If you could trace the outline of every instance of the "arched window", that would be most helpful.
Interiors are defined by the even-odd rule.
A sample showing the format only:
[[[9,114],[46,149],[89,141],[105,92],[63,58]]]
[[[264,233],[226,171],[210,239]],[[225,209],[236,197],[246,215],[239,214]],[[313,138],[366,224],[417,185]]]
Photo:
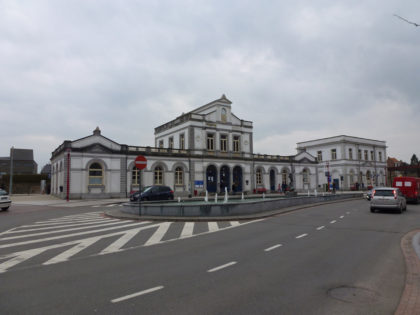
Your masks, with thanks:
[[[256,184],[258,185],[262,185],[262,172],[261,168],[258,168],[256,172]]]
[[[98,163],[94,162],[89,168],[89,185],[102,185],[103,183],[103,170],[102,166]]]
[[[140,183],[140,170],[138,169],[134,166],[132,170],[132,185],[139,185]]]
[[[305,168],[302,172],[303,185],[304,184],[308,184],[309,182],[309,171],[306,169]]]
[[[221,120],[222,122],[226,122],[227,120],[227,112],[225,108],[222,108],[221,113]]]
[[[372,178],[371,173],[372,172],[368,171],[366,173],[366,180],[368,185],[371,185],[372,183]]]
[[[352,170],[350,170],[350,185],[353,185],[355,181],[354,180],[354,171]]]
[[[154,184],[157,185],[162,185],[163,183],[163,171],[162,167],[158,166],[154,168]]]
[[[177,167],[175,170],[175,185],[183,185],[183,169],[181,167]]]
[[[281,177],[282,175],[282,184],[287,184],[287,170],[285,169],[283,169],[281,175],[282,173]]]

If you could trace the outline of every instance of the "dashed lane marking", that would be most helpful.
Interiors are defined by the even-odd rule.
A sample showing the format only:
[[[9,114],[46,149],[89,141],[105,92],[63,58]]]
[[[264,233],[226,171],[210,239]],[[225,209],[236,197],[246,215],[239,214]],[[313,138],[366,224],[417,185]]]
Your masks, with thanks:
[[[212,272],[218,271],[220,270],[234,265],[238,263],[235,261],[231,261],[233,262],[230,262],[226,264],[213,268],[208,270],[207,272],[211,273]]]
[[[278,244],[273,246],[272,246],[268,248],[264,249],[264,251],[268,252],[273,250],[282,246],[282,244]]]
[[[116,303],[130,299],[132,299],[132,298],[147,294],[160,290],[164,288],[164,286],[159,286],[152,288],[135,293],[118,298],[111,300],[112,303]]]
[[[306,233],[304,234],[302,234],[298,236],[296,236],[296,240],[297,239],[303,238],[309,235]]]

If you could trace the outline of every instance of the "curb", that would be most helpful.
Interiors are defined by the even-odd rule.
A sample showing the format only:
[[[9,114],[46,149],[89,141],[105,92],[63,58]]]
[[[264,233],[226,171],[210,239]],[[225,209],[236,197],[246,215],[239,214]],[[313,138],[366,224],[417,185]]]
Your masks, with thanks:
[[[144,221],[171,221],[176,222],[180,221],[185,222],[198,222],[221,221],[237,221],[261,219],[271,217],[288,213],[316,206],[327,204],[346,202],[351,201],[358,198],[347,198],[349,199],[344,199],[326,202],[314,203],[303,205],[294,206],[266,212],[247,215],[233,216],[212,217],[208,216],[202,217],[193,217],[185,216],[181,217],[169,216],[141,216],[133,214],[124,213],[120,210],[110,210],[104,211],[104,215],[108,217],[120,219],[135,220]]]
[[[405,260],[406,264],[406,276],[405,287],[401,297],[399,305],[394,315],[406,315],[419,314],[420,306],[420,258],[418,257],[413,245],[413,239],[416,234],[420,233],[420,230],[415,230],[410,232],[403,237],[401,241],[401,248],[404,255]]]

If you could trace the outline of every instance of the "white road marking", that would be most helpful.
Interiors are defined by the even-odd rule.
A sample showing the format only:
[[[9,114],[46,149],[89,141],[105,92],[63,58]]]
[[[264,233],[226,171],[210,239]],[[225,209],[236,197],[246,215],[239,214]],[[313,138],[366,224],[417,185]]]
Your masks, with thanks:
[[[186,222],[184,225],[182,232],[180,237],[183,238],[189,237],[193,235],[194,223],[192,222]]]
[[[121,224],[124,222],[120,221],[116,221],[118,222],[114,222],[104,223],[100,225],[90,226],[77,227],[75,228],[63,229],[54,231],[50,231],[37,233],[29,234],[0,238],[0,241],[25,238],[36,236],[48,235],[53,234],[68,232],[73,231],[88,229],[92,229],[94,227],[100,227],[112,225]]]
[[[43,265],[48,265],[66,261],[71,257],[85,249],[96,242],[102,238],[101,236],[97,236],[99,237],[95,237],[82,240],[77,244],[71,248],[65,251],[51,259],[43,263]]]
[[[10,268],[22,262],[39,254],[47,250],[49,248],[35,248],[37,249],[33,249],[20,252],[9,255],[5,257],[0,257],[1,259],[8,258],[12,257],[13,258],[0,264],[0,273],[4,273],[5,272]]]
[[[112,204],[110,205],[105,206],[107,207],[113,207],[118,205],[116,204]]]
[[[160,242],[163,237],[166,233],[172,223],[173,222],[163,222],[165,223],[161,223],[158,228],[152,236],[145,244],[145,246],[149,246]]]
[[[102,206],[100,205],[96,205],[92,206],[92,208],[97,208]]]
[[[73,215],[61,217],[59,218],[51,219],[44,221],[38,221],[34,223],[60,222],[63,221],[79,220],[84,219],[89,219],[96,218],[100,217],[101,212],[92,212],[90,213],[77,215]]]
[[[125,232],[122,236],[110,245],[100,252],[100,254],[106,254],[116,252],[118,251],[136,235],[141,229],[142,228],[136,228],[138,229],[134,229],[126,231]]]
[[[298,239],[308,236],[308,234],[306,233],[304,234],[302,234],[298,236],[296,236],[296,239]]]
[[[135,293],[118,298],[111,300],[112,303],[116,303],[129,299],[143,295],[154,292],[160,290],[164,288],[164,286],[158,286],[153,288],[152,288]]]
[[[340,219],[343,219],[344,217],[345,216],[340,216]]]
[[[21,227],[37,227],[48,226],[64,224],[81,223],[88,222],[92,222],[100,220],[104,220],[108,218],[102,218],[98,216],[99,217],[94,218],[84,219],[74,219],[68,220],[56,221],[37,223],[30,225],[25,225]]]
[[[230,262],[226,264],[210,269],[206,272],[210,272],[209,273],[213,272],[229,267],[236,264],[238,262],[233,261],[231,262]]]
[[[231,226],[239,226],[240,225],[239,221],[230,221]]]
[[[282,244],[279,244],[275,245],[265,249],[264,251],[269,252],[267,251],[271,251],[277,248],[282,246]]]
[[[127,233],[127,231],[119,231],[112,233],[108,234],[89,238],[81,240],[76,240],[63,243],[59,244],[55,244],[43,247],[27,250],[17,252],[1,256],[0,255],[0,260],[8,260],[0,264],[0,273],[6,272],[10,268],[28,259],[48,250],[73,245],[77,245],[72,248],[56,256],[43,264],[44,265],[52,264],[69,260],[69,258],[84,249],[101,239],[107,238]],[[161,223],[151,225],[142,227],[134,229],[138,231],[156,227],[162,224]],[[111,253],[111,249],[106,252]],[[125,245],[120,242],[121,246]],[[129,233],[129,235],[131,231],[130,229]]]
[[[215,231],[217,231],[219,228],[217,222],[208,222],[208,230],[212,232]]]
[[[82,223],[68,224],[60,225],[49,227],[44,227],[28,229],[21,229],[23,226],[17,228],[20,230],[7,231],[9,232],[6,234],[20,233],[25,232],[38,231],[56,229],[60,228],[73,227],[89,225],[98,226],[98,224],[103,223],[107,223],[112,221],[117,222],[122,222],[122,220],[114,219],[98,219],[98,220]],[[32,227],[30,226],[24,226],[26,227]]]
[[[115,227],[111,227],[103,229],[94,230],[83,232],[76,233],[57,236],[46,238],[38,239],[27,241],[15,243],[7,244],[0,245],[0,248],[6,248],[15,246],[24,245],[42,242],[47,241],[54,240],[71,237],[83,235],[95,233],[107,231],[123,228],[128,227],[143,225],[151,222],[144,222],[127,224],[125,225]],[[152,226],[156,226],[158,225],[154,225]]]
[[[333,224],[337,222],[338,221],[334,220],[329,223],[332,224]]]
[[[153,224],[149,221],[144,222],[128,224],[121,226],[76,233],[27,241],[10,244],[6,244],[0,245],[0,248],[7,248],[9,247],[62,239],[65,238],[76,237],[81,235],[92,234],[141,225],[150,224],[146,226],[138,227],[127,230],[119,230],[107,234],[88,237],[89,238],[68,241],[63,243],[49,245],[42,247],[32,249],[16,251],[8,254],[0,255],[0,273],[6,272],[11,268],[18,264],[23,262],[48,250],[74,246],[70,249],[66,248],[64,252],[43,263],[45,265],[67,261],[73,256],[99,240],[116,236],[123,235],[119,239],[115,241],[101,252],[92,256],[122,251],[129,250],[147,245],[145,244],[122,248],[134,235],[142,230],[159,227],[149,240],[148,245],[150,245],[175,241],[182,237],[162,241],[162,238],[169,228],[170,222]],[[230,226],[215,230],[191,235],[191,237],[195,237],[203,235],[233,228],[240,225],[244,225],[266,220],[264,219],[259,219],[238,224],[234,223]],[[236,262],[233,262],[213,269],[215,271],[236,264]],[[191,233],[186,231],[192,229],[194,223],[191,223],[190,227],[186,228],[184,227],[185,231],[184,235]],[[13,229],[5,232],[13,231]]]
[[[325,228],[325,226],[321,226],[317,228],[317,230],[321,230]]]

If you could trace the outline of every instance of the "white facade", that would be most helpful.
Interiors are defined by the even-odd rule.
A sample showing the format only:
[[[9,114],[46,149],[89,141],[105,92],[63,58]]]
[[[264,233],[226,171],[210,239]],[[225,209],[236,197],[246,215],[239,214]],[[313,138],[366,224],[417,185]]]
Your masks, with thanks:
[[[343,176],[343,187],[349,188],[359,173],[366,181],[366,176],[377,175],[377,181],[385,180],[386,142],[343,136],[298,143],[298,153],[293,156],[264,155],[253,153],[253,131],[252,122],[239,119],[232,112],[231,103],[223,94],[221,98],[198,108],[154,129],[155,131],[155,147],[131,146],[117,143],[101,135],[101,131],[97,128],[92,135],[73,141],[66,141],[53,152],[51,160],[52,170],[52,194],[65,198],[77,199],[82,198],[100,198],[127,197],[131,191],[150,185],[169,185],[174,191],[176,196],[203,194],[206,190],[212,193],[230,191],[250,193],[260,191],[278,191],[279,187],[305,191],[319,189],[326,183],[325,164],[327,160],[334,180]],[[355,152],[367,150],[369,158],[372,150],[376,159],[367,161],[348,158],[348,152],[350,148]],[[140,172],[134,166],[134,160],[140,154],[147,158],[147,167]],[[316,162],[318,151],[322,152],[322,161]],[[333,148],[335,157],[331,156]]]
[[[302,142],[297,144],[297,148],[298,152],[307,152],[317,158],[318,164],[318,176],[319,185],[323,186],[328,183],[327,171],[331,176],[331,183],[335,182],[337,186],[346,189],[351,189],[357,186],[361,188],[378,185],[386,185],[386,141],[381,141],[342,135],[333,137]]]

